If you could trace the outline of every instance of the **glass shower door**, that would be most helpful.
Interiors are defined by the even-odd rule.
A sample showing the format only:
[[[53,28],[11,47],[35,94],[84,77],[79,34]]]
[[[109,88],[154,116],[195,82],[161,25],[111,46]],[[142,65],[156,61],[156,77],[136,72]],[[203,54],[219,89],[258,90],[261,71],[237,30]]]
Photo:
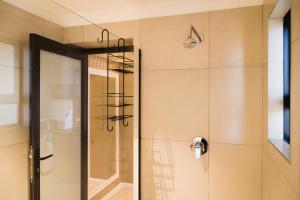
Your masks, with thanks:
[[[51,200],[55,199],[72,200],[85,200],[87,183],[86,152],[87,147],[86,140],[87,129],[86,124],[86,101],[85,88],[86,82],[85,56],[81,54],[78,50],[50,40],[34,35],[35,44],[31,45],[33,74],[32,81],[32,97],[31,106],[32,120],[31,143],[33,151],[31,190],[31,200]]]
[[[80,75],[81,64],[79,60],[63,56],[45,51],[41,51],[40,70],[40,188],[41,200],[63,199],[66,200],[80,200],[80,180],[81,182],[80,163],[81,159],[80,152],[81,147],[80,140],[81,121],[80,112],[81,105],[80,92],[81,88]]]

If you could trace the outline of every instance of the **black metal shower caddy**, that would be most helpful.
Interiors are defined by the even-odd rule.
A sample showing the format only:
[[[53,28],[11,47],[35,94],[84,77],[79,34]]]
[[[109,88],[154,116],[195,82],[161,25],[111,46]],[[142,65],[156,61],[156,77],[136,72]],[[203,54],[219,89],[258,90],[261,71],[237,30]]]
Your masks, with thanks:
[[[107,73],[106,80],[106,120],[107,130],[108,132],[112,132],[114,128],[113,126],[109,127],[109,121],[115,122],[116,121],[122,121],[123,126],[127,127],[129,123],[125,121],[126,119],[134,117],[132,116],[134,115],[126,114],[125,111],[125,107],[132,106],[133,106],[133,104],[125,103],[125,98],[132,98],[135,96],[126,95],[125,92],[125,74],[130,74],[135,73],[132,71],[134,67],[134,60],[133,60],[129,58],[125,57],[125,52],[127,47],[125,43],[126,43],[125,39],[123,38],[119,38],[118,41],[118,46],[116,47],[110,47],[110,33],[107,29],[103,29],[101,36],[101,40],[98,39],[99,42],[102,43],[104,42],[104,34],[105,32],[107,36],[106,53],[106,62],[107,70],[106,68]],[[121,73],[122,73],[122,91],[120,92],[109,92],[109,70]],[[116,115],[112,116],[109,116],[109,108],[122,108],[122,114],[117,116]],[[116,59],[122,61],[117,63],[122,63],[122,67],[114,68],[110,68],[110,58]],[[117,48],[118,52],[122,52],[122,55],[115,55],[109,50],[112,48]],[[110,104],[109,101],[110,98],[118,98],[119,100],[117,104]]]

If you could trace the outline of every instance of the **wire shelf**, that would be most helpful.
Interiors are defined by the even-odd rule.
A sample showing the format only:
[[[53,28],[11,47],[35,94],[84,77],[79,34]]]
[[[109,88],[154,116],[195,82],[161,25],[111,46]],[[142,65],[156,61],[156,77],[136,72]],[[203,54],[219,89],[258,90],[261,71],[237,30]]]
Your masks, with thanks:
[[[109,119],[113,121],[117,121],[126,119],[131,118],[134,116],[132,115],[119,115],[121,116],[117,116],[109,117]]]

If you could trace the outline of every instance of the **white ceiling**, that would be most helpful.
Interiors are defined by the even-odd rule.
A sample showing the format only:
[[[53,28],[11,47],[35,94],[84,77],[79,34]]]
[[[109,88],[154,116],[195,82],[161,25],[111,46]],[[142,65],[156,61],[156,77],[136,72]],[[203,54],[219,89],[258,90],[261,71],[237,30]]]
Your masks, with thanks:
[[[182,14],[215,10],[233,8],[257,5],[261,5],[263,0],[105,0],[107,1],[101,0],[4,0],[4,1],[23,9],[34,14],[63,26],[71,26],[87,24],[89,23],[69,11],[59,6],[60,5],[71,10],[89,20],[95,23],[105,23],[109,22],[130,20],[144,18],[175,15]]]

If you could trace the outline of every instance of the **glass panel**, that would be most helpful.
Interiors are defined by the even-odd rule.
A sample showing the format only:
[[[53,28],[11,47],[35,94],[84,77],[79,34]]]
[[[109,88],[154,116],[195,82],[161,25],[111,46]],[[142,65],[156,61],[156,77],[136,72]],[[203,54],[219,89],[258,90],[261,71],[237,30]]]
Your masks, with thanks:
[[[110,184],[116,175],[117,177],[118,165],[117,158],[118,150],[118,127],[113,122],[109,121],[109,127],[115,126],[112,132],[107,132],[106,119],[107,115],[106,110],[106,77],[99,75],[91,75],[90,78],[90,160],[89,197],[91,198]],[[110,77],[109,79],[111,88],[110,92],[117,92],[116,78]],[[116,115],[116,108],[110,106],[109,112],[109,116],[112,116]],[[115,98],[110,98],[108,103],[113,106],[116,102]],[[107,72],[103,70],[103,75]]]
[[[41,51],[40,64],[40,157],[44,157],[53,154],[53,157],[40,161],[40,188],[41,200],[51,200],[55,199],[74,200],[80,200],[81,162],[81,111],[81,62],[78,60],[44,51]]]

